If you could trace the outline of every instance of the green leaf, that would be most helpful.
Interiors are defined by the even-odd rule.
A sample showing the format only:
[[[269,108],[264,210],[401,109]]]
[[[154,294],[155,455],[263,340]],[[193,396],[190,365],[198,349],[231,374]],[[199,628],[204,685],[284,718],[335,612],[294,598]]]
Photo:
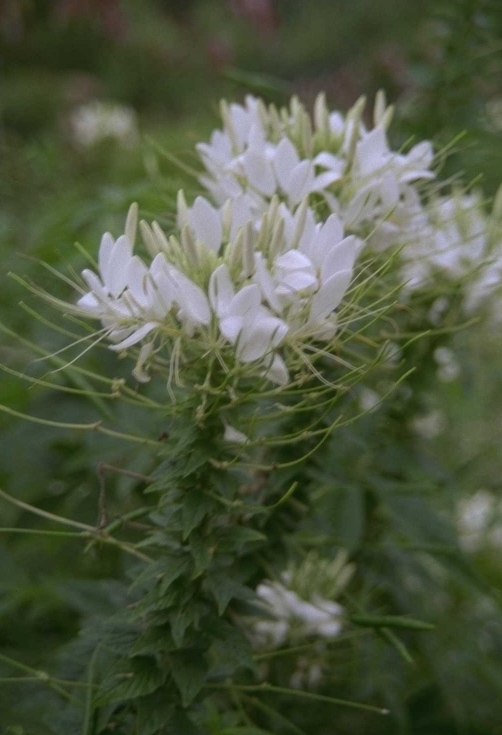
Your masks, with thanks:
[[[15,562],[7,550],[0,546],[0,567],[1,571],[0,584],[0,592],[25,584],[28,580],[26,574]]]
[[[165,730],[165,735],[206,735],[206,731],[204,728],[204,734],[187,715],[182,709],[177,709],[175,713],[172,721]]]
[[[336,538],[340,546],[352,550],[358,547],[363,536],[365,521],[364,494],[362,488],[355,485],[340,487],[334,487],[330,484],[320,488],[315,494],[318,499],[318,512],[323,526],[329,528],[329,533]]]
[[[214,598],[217,604],[219,614],[222,615],[231,600],[235,598],[243,599],[247,600],[253,598],[253,593],[236,579],[232,577],[230,569],[225,569],[208,575],[204,581],[204,587]]]
[[[164,556],[162,559],[162,578],[160,584],[160,593],[162,594],[166,592],[175,580],[179,578],[184,572],[188,570],[191,565],[190,560],[187,556]]]
[[[207,612],[207,605],[193,601],[191,601],[184,609],[173,611],[169,618],[172,638],[176,647],[181,647],[185,632],[189,626],[197,622],[203,614]]]
[[[110,674],[107,682],[109,690],[105,696],[107,703],[115,701],[125,701],[153,693],[164,683],[166,676],[158,667],[155,658],[143,656],[130,659],[121,669]]]
[[[233,727],[227,728],[219,733],[219,735],[274,735],[271,731],[267,731],[262,729],[251,726],[241,726]]]
[[[247,544],[252,543],[262,543],[267,541],[267,537],[262,533],[254,529],[243,526],[234,526],[223,530],[222,529],[218,546],[219,549],[233,551],[236,549],[240,549]]]
[[[130,657],[139,656],[155,655],[161,652],[167,652],[175,649],[177,645],[170,629],[167,625],[162,626],[149,627],[137,640],[132,647],[130,653]]]
[[[214,507],[214,502],[203,492],[194,488],[193,490],[187,490],[186,494],[183,500],[182,511],[182,518],[183,540],[186,540],[192,531],[201,524],[205,517]]]
[[[207,570],[211,563],[213,556],[210,550],[206,544],[210,540],[200,538],[197,533],[193,533],[190,538],[190,549],[195,565],[195,572],[191,579],[194,579]]]
[[[201,651],[185,651],[179,653],[171,654],[170,659],[170,669],[174,680],[180,692],[182,700],[184,706],[188,706],[203,687],[206,679],[206,665]]]
[[[380,615],[381,616],[373,615],[357,614],[350,617],[351,622],[358,625],[376,628],[386,627],[389,628],[398,628],[419,631],[427,631],[434,630],[436,625],[419,620],[402,616]]]
[[[211,631],[212,634],[218,636],[210,648],[210,654],[215,664],[212,668],[219,667],[230,668],[232,672],[238,668],[246,668],[255,671],[255,665],[251,648],[249,642],[240,630],[223,621],[219,621],[217,628]]]
[[[137,705],[138,709],[137,720],[137,731],[138,735],[155,735],[172,720],[175,711],[175,707],[171,697],[173,691],[163,686],[155,692],[139,699]]]

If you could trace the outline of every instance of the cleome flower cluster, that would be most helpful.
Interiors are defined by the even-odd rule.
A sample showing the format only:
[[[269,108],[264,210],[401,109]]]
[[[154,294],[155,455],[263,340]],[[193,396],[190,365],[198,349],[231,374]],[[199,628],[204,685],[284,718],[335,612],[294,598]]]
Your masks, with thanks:
[[[150,358],[166,346],[179,363],[189,346],[196,344],[202,354],[215,354],[223,366],[240,374],[254,374],[282,387],[292,381],[290,355],[305,355],[305,344],[327,350],[337,334],[341,306],[349,299],[362,252],[380,253],[390,249],[400,254],[396,281],[411,291],[428,286],[436,277],[460,280],[470,273],[476,273],[466,297],[466,308],[476,309],[482,301],[483,284],[489,283],[491,293],[499,288],[502,270],[501,228],[494,226],[477,194],[458,191],[449,196],[427,196],[424,186],[434,180],[432,144],[420,142],[405,153],[390,150],[386,133],[393,114],[380,93],[375,102],[373,129],[368,129],[362,119],[365,100],[361,100],[345,115],[329,111],[322,95],[317,99],[312,120],[298,100],[293,99],[290,109],[279,110],[249,96],[243,105],[222,103],[223,129],[214,131],[209,142],[196,145],[205,172],[199,180],[209,193],[188,204],[182,191],[178,194],[176,232],[167,235],[157,222],[138,224],[149,260],[133,253],[137,229],[137,206],[131,207],[124,234],[116,240],[107,232],[102,238],[96,270],[83,270],[81,296],[75,308],[79,315],[99,320],[113,351],[140,350],[134,374],[139,381],[147,381]]]
[[[274,198],[260,219],[250,219],[250,203],[245,195],[229,200],[221,207],[215,207],[206,199],[199,196],[189,208],[180,192],[178,204],[179,235],[167,237],[158,224],[140,223],[144,244],[152,259],[148,265],[134,251],[136,207],[131,209],[125,234],[115,240],[108,232],[102,237],[98,259],[98,273],[84,269],[82,276],[88,289],[76,303],[80,313],[100,320],[113,350],[121,351],[142,343],[141,365],[157,345],[179,343],[195,337],[204,351],[220,351],[231,345],[237,364],[251,366],[272,382],[281,385],[288,383],[289,373],[281,349],[308,340],[331,341],[337,330],[336,311],[351,282],[355,259],[361,244],[354,236],[345,237],[339,217],[332,215],[324,222],[317,222],[305,201],[293,212]],[[135,375],[141,379],[141,371],[137,369]]]

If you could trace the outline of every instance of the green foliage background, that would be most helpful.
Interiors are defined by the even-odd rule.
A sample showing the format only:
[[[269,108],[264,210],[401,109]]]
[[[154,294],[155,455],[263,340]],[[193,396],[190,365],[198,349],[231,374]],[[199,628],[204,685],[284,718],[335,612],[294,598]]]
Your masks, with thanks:
[[[280,103],[296,91],[308,101],[324,88],[333,107],[347,108],[363,92],[372,97],[381,86],[398,106],[393,143],[429,137],[440,147],[462,133],[442,177],[461,171],[467,183],[479,176],[488,198],[494,194],[502,169],[501,120],[490,119],[488,103],[502,96],[502,9],[496,0],[444,0],[439,3],[358,0],[353,2],[277,0],[268,23],[232,14],[229,2],[120,2],[111,30],[96,10],[72,19],[58,17],[43,0],[30,3],[13,0],[0,9],[1,63],[0,132],[0,251],[4,265],[0,293],[2,333],[0,362],[9,369],[41,378],[59,365],[54,361],[38,363],[30,342],[53,354],[69,340],[46,326],[51,314],[6,275],[11,270],[69,298],[68,290],[38,263],[82,268],[82,256],[72,245],[77,240],[94,253],[102,231],[119,232],[130,201],[138,201],[143,216],[154,216],[167,227],[173,220],[173,196],[181,185],[189,196],[198,186],[162,150],[195,164],[193,146],[214,128],[219,97],[241,98],[248,90]],[[500,551],[487,547],[465,559],[458,548],[453,525],[458,499],[484,487],[500,495],[502,356],[498,335],[475,328],[456,335],[455,348],[464,368],[459,382],[437,385],[436,405],[446,413],[447,429],[435,442],[420,441],[412,433],[399,442],[399,455],[374,437],[390,437],[406,420],[384,410],[364,418],[364,427],[337,433],[310,477],[320,516],[297,530],[300,545],[325,528],[317,543],[342,545],[350,550],[364,580],[356,598],[373,609],[436,622],[433,634],[405,637],[416,663],[406,665],[395,648],[377,635],[348,647],[334,664],[329,687],[338,696],[379,703],[392,709],[390,717],[371,719],[366,714],[318,706],[316,720],[304,721],[302,705],[279,699],[281,709],[308,732],[434,735],[502,733],[502,639]],[[5,735],[48,735],[83,732],[68,721],[62,730],[53,730],[45,715],[60,702],[58,693],[39,681],[9,683],[3,679],[27,674],[12,661],[43,671],[61,650],[61,670],[72,670],[65,647],[93,620],[124,607],[131,564],[117,549],[103,545],[83,552],[83,542],[70,538],[20,533],[20,529],[48,529],[46,522],[0,499],[2,533],[0,537],[0,732]],[[134,473],[149,475],[154,462],[146,451],[94,432],[81,433],[20,420],[11,414],[0,414],[0,487],[11,496],[50,512],[95,526],[101,514],[100,493],[105,482],[107,515],[134,511],[146,502]],[[58,393],[23,382],[6,370],[0,383],[0,405],[58,422],[83,423],[111,417],[119,431],[159,437],[165,429],[161,416],[153,428],[150,413],[120,403],[86,402],[73,393]],[[85,152],[71,144],[67,119],[74,103],[96,97],[131,104],[139,114],[142,142],[126,152],[110,139]],[[102,348],[83,358],[78,364],[117,377],[127,377],[128,369]],[[86,377],[72,370],[51,378],[73,389],[86,388]],[[405,588],[404,578],[418,579],[415,591]],[[233,731],[215,720],[214,734]],[[123,475],[101,468],[103,464],[128,470]],[[418,351],[407,356],[410,366],[420,359]]]

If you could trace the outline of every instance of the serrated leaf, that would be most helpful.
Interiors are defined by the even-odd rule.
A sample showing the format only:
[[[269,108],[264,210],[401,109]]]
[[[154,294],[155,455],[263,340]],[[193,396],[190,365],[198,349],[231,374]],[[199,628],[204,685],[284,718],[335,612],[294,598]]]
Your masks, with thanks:
[[[225,570],[209,574],[204,581],[204,587],[213,597],[217,604],[219,615],[223,614],[230,601],[235,598],[247,600],[251,598],[252,594],[250,590],[240,583],[240,581],[232,577],[230,570]]]
[[[155,692],[139,699],[137,705],[137,722],[136,729],[137,735],[155,735],[171,722],[175,713],[175,706],[170,697],[171,691],[164,687]]]
[[[164,556],[162,559],[162,578],[160,582],[160,593],[162,594],[166,592],[174,581],[179,578],[182,574],[190,568],[191,564],[190,559],[186,556]]]
[[[207,514],[213,509],[214,503],[205,493],[199,490],[194,489],[187,491],[183,501],[182,510],[182,526],[183,540],[186,540],[192,531],[201,524]]]
[[[182,700],[184,706],[188,706],[203,687],[206,679],[206,665],[201,652],[188,651],[172,654],[170,655],[170,669],[174,680],[180,692]]]
[[[140,636],[132,647],[129,655],[132,657],[137,656],[155,655],[159,653],[167,652],[175,649],[176,645],[170,630],[166,625],[160,626],[152,627],[147,630]]]
[[[218,637],[213,643],[210,649],[210,653],[216,667],[230,669],[230,673],[239,668],[246,668],[251,670],[255,670],[252,652],[249,642],[240,630],[228,624],[221,621],[214,633]]]
[[[181,610],[177,610],[171,613],[169,620],[171,627],[171,634],[175,645],[179,648],[182,644],[184,635],[188,627],[199,620],[202,615],[206,612],[207,606],[203,604],[195,602],[191,602],[188,606]]]
[[[213,556],[211,552],[206,545],[205,541],[208,541],[199,537],[197,533],[193,533],[190,538],[190,549],[195,566],[195,572],[192,576],[193,580],[207,570],[211,563]]]
[[[266,535],[254,529],[243,526],[234,526],[221,531],[221,539],[218,545],[223,550],[233,550],[238,549],[243,546],[250,543],[262,543],[268,540],[267,539]]]
[[[125,701],[150,694],[154,692],[164,683],[166,676],[158,667],[155,658],[143,656],[129,659],[122,669],[109,676],[109,680],[104,684],[108,691],[105,697],[107,703],[115,701]]]

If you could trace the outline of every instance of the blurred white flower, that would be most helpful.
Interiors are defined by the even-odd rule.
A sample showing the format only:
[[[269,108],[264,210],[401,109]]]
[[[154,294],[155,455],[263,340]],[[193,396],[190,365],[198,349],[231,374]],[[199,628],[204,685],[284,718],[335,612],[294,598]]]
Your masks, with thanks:
[[[440,347],[436,348],[433,354],[434,359],[438,366],[437,373],[438,378],[443,382],[453,382],[461,375],[461,367],[453,351],[449,348],[445,346]]]
[[[411,427],[418,435],[424,439],[430,440],[440,435],[446,428],[447,423],[446,418],[443,412],[435,408],[426,414],[414,417],[411,421]]]
[[[457,526],[459,534],[459,541],[462,548],[469,552],[477,551],[484,547],[502,548],[502,500],[494,494],[484,490],[479,490],[469,498],[462,499],[457,505]]]
[[[267,580],[257,587],[256,593],[266,617],[253,619],[252,626],[253,639],[257,647],[264,646],[278,647],[291,637],[300,639],[312,636],[316,636],[327,639],[335,638],[340,634],[343,624],[344,609],[338,603],[324,599],[315,593],[309,601],[301,599],[298,594],[279,582],[272,582]]]
[[[84,148],[89,148],[108,138],[114,139],[121,145],[125,147],[131,147],[137,144],[139,137],[138,124],[136,112],[130,107],[113,102],[94,101],[78,107],[70,114],[69,123],[71,137],[75,144]]]

